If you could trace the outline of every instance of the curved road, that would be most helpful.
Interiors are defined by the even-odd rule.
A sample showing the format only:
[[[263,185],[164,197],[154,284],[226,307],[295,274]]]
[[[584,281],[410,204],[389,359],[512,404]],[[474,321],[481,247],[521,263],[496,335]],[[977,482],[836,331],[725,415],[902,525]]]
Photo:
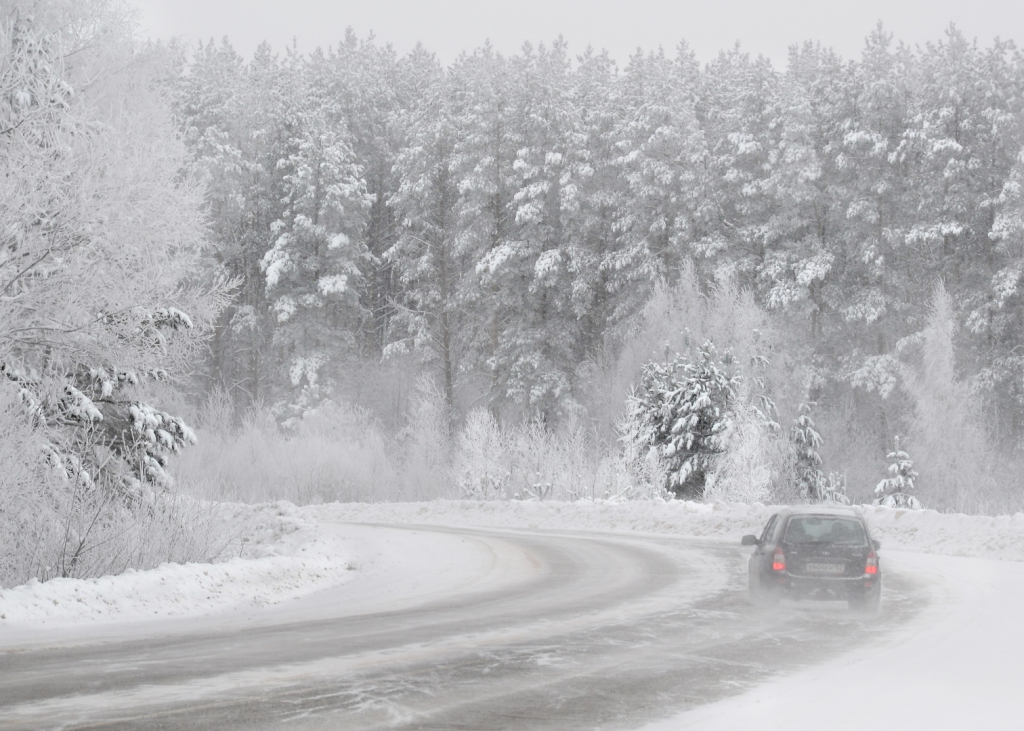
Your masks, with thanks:
[[[79,638],[0,651],[0,729],[462,729],[625,729],[733,694],[772,674],[818,662],[889,631],[922,609],[923,595],[900,575],[886,575],[885,610],[880,617],[861,617],[834,603],[785,604],[766,613],[749,606],[745,593],[745,549],[715,541],[640,535],[350,526],[341,530],[396,536],[396,545],[462,545],[450,560],[476,562],[471,581],[415,596],[379,591],[374,602],[346,601],[349,584],[248,621],[189,623],[98,639]]]

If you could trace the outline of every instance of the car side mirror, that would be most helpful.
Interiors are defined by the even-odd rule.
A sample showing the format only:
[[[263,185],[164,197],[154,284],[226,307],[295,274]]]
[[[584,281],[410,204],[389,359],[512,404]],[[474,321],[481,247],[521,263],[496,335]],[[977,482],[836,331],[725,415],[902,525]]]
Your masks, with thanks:
[[[881,542],[873,539],[872,542],[873,546],[875,550],[879,550],[881,547]]]
[[[744,546],[758,545],[759,542],[756,536],[752,535],[744,535],[741,540],[741,544]]]

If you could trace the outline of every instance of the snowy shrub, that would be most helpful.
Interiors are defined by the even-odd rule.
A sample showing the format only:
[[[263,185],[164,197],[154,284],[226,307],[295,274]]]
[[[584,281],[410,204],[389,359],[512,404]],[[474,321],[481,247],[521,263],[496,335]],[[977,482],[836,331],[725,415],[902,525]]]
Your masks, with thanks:
[[[162,563],[211,560],[222,554],[227,538],[221,541],[216,510],[180,496],[151,492],[128,504],[119,495],[82,478],[68,475],[38,449],[44,435],[27,420],[16,392],[7,383],[0,382],[0,503],[0,535],[4,536],[0,553],[0,586],[18,585],[32,579],[44,581],[55,577],[92,577],[119,573],[129,568],[152,568]]]
[[[820,498],[823,503],[835,505],[849,505],[852,503],[846,493],[846,479],[845,474],[835,472],[831,472],[820,482]]]
[[[730,425],[729,415],[739,378],[726,370],[733,362],[728,354],[721,358],[713,344],[707,342],[700,348],[698,359],[691,361],[677,356],[671,364],[648,363],[644,368],[640,385],[628,400],[622,438],[631,461],[644,461],[652,451],[665,466],[666,488],[680,497],[703,497],[706,477],[715,457],[725,449],[724,436]]]
[[[722,451],[712,462],[703,496],[706,500],[752,503],[789,503],[800,499],[793,477],[795,460],[791,445],[780,432],[778,423],[773,419],[774,405],[764,396],[751,400],[749,382],[742,381],[721,439]],[[754,406],[755,401],[760,402],[760,406]]]
[[[405,500],[422,500],[450,496],[452,475],[451,464],[452,439],[449,429],[449,414],[444,395],[430,377],[421,376],[415,388],[408,425],[398,434],[399,455],[401,459]]]
[[[393,440],[387,436],[379,423],[366,410],[327,401],[306,412],[303,418],[287,431],[280,429],[271,411],[256,406],[247,412],[239,428],[219,432],[202,424],[197,429],[198,445],[174,461],[173,470],[182,487],[196,496],[209,499],[257,502],[285,499],[297,504],[319,503],[333,501],[367,501],[400,499],[404,489]]]
[[[502,429],[487,410],[480,409],[470,413],[463,428],[459,431],[453,461],[459,492],[462,497],[477,499],[559,500],[628,499],[661,495],[660,485],[652,490],[650,482],[638,482],[629,471],[613,446],[602,442],[594,431],[571,419],[555,430],[546,429],[538,420]]]
[[[505,498],[511,475],[509,450],[506,438],[491,413],[485,409],[476,409],[468,414],[465,425],[458,435],[456,454],[454,458],[454,470],[460,497],[478,499]]]
[[[773,495],[773,476],[771,467],[764,458],[769,449],[769,437],[751,409],[743,408],[732,415],[722,439],[722,454],[711,464],[702,497],[707,500],[750,503],[769,503]]]

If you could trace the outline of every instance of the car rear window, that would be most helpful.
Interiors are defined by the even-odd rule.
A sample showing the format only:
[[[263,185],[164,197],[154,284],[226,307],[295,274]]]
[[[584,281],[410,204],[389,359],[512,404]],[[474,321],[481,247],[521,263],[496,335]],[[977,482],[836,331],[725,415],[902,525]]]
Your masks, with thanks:
[[[827,516],[795,516],[790,518],[786,530],[784,541],[791,544],[818,543],[830,543],[846,545],[866,545],[866,535],[859,521],[850,518]]]

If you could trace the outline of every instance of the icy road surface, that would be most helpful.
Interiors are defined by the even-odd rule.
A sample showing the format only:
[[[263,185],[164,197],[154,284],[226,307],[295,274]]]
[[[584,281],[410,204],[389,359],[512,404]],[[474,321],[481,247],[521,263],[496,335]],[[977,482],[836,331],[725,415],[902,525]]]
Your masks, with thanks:
[[[874,619],[851,614],[840,604],[791,604],[766,613],[748,605],[745,594],[745,550],[731,542],[647,535],[335,525],[338,539],[358,544],[368,564],[361,578],[294,602],[215,618],[170,620],[27,639],[0,649],[0,728],[294,729],[547,729],[632,728],[733,695],[770,678],[823,662],[852,648],[884,643],[926,609],[931,594],[902,572],[887,576],[885,613]]]

